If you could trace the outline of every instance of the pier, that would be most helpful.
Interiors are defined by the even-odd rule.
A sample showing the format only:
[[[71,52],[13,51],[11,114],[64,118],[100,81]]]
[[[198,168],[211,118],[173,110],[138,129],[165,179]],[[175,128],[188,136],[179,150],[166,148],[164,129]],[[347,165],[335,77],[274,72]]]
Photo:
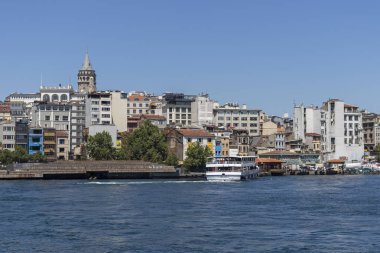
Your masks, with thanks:
[[[62,162],[40,163],[32,163],[14,164],[9,166],[5,169],[0,171],[0,180],[23,179],[144,179],[167,178],[178,178],[179,174],[173,166],[164,165],[141,161],[60,161]]]

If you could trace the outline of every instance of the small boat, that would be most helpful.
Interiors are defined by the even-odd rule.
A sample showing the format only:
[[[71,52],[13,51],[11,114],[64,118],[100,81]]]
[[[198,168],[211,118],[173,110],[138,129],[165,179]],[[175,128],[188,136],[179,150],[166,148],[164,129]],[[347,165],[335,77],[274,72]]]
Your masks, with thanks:
[[[206,173],[206,177],[208,181],[236,181],[252,179],[256,177],[259,172],[259,169],[256,165],[256,156],[237,156],[235,157],[212,157],[208,158],[208,162],[206,164],[207,171]]]

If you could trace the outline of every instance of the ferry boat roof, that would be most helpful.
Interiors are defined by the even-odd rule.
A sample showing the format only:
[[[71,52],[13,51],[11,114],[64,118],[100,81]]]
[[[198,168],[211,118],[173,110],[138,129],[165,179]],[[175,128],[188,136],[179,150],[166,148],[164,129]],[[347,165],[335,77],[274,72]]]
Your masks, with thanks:
[[[245,166],[249,164],[255,164],[256,158],[256,156],[230,156],[228,157],[209,157],[207,163],[206,162],[206,167],[226,167],[231,166],[236,167],[240,167],[243,165]]]

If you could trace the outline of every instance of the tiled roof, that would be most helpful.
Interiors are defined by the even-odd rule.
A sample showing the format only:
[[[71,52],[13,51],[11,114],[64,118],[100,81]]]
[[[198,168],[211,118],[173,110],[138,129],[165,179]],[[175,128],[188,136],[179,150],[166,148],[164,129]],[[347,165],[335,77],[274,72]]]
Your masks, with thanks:
[[[177,131],[182,135],[188,137],[214,137],[214,135],[202,129],[181,129]]]
[[[281,161],[276,159],[268,158],[257,158],[256,161],[258,163],[284,163]]]
[[[354,105],[348,104],[344,104],[344,107],[347,108],[357,108],[359,107]]]
[[[288,151],[274,150],[276,151],[272,151],[265,153],[259,155],[295,155],[295,156],[300,154],[297,153]]]
[[[306,133],[305,136],[318,137],[322,136],[321,135],[317,133]]]
[[[334,159],[332,160],[330,160],[326,163],[335,164],[343,164],[346,162],[344,160]]]
[[[56,132],[56,136],[59,137],[68,137],[68,132],[66,131],[61,130],[57,130]]]
[[[150,115],[146,114],[148,115],[142,115],[143,120],[144,119],[153,120],[166,120],[166,117],[161,115]]]

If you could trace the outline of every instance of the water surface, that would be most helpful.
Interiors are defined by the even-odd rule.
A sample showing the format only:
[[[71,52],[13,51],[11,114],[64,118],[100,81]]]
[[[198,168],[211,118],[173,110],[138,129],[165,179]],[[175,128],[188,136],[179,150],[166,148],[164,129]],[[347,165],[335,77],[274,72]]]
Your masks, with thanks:
[[[0,252],[378,252],[380,244],[380,176],[298,176],[261,178],[257,180],[237,183],[213,183],[202,181],[169,181],[163,180],[147,181],[143,180],[93,181],[0,181]]]

